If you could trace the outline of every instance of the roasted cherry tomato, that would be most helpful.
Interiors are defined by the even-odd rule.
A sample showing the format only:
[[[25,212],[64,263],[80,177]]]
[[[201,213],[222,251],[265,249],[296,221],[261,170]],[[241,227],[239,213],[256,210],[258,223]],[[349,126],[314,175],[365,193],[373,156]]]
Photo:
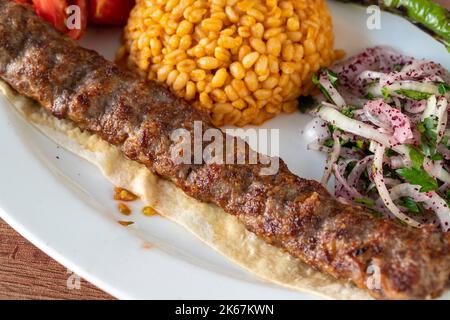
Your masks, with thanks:
[[[87,24],[87,4],[86,0],[32,0],[37,14],[54,25],[56,29],[66,34],[74,39],[79,39],[85,32]],[[71,19],[71,15],[79,13],[79,17],[72,17],[76,19],[80,19],[79,28],[73,29],[69,29],[66,23],[69,19]],[[71,11],[66,9],[71,5],[75,5],[79,7],[79,11]]]
[[[65,24],[66,13],[65,11],[68,5],[66,0],[33,0],[34,7],[37,14],[49,22],[58,30],[62,32],[66,32],[67,28]]]
[[[129,14],[135,3],[135,0],[89,0],[89,21],[94,24],[101,25],[122,25],[126,24]]]
[[[80,28],[78,28],[72,29],[67,32],[67,35],[74,39],[78,40],[79,39],[83,36],[87,28],[88,14],[88,9],[87,0],[71,0],[68,2],[72,5],[77,5],[80,9]]]

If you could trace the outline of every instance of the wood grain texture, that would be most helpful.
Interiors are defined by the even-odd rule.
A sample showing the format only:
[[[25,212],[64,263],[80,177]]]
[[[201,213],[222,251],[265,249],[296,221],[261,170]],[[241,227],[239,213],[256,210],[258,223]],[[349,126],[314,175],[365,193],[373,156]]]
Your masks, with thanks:
[[[86,281],[73,274],[64,267],[52,259],[21,236],[0,218],[0,299],[112,299],[112,297]]]
[[[450,0],[436,0],[434,1],[447,9],[449,9],[450,11]]]

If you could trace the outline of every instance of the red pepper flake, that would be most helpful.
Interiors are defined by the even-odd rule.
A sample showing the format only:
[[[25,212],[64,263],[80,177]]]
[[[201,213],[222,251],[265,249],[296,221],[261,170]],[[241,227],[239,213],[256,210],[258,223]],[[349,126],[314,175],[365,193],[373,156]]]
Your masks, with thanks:
[[[131,215],[132,211],[131,210],[127,205],[123,203],[119,203],[118,205],[118,209],[120,213],[126,216],[127,216]]]
[[[143,250],[144,249],[148,249],[146,250],[151,249],[155,246],[154,245],[148,242],[144,242],[142,245]]]
[[[119,187],[115,187],[114,190],[114,200],[121,201],[133,201],[137,199],[138,197],[134,194],[131,192],[125,189]]]
[[[126,227],[133,224],[135,223],[132,221],[118,221],[119,224]]]
[[[142,211],[143,215],[148,216],[153,216],[158,215],[158,212],[156,210],[149,206],[147,206],[142,209]]]

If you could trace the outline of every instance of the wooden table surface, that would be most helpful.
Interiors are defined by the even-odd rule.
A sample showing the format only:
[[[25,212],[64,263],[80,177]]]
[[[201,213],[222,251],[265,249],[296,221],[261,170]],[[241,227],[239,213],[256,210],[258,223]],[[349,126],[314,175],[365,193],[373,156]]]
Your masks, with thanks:
[[[86,281],[81,279],[78,286],[78,278],[64,267],[49,257],[30,243],[0,219],[0,299],[112,299],[112,297]],[[434,0],[447,8],[450,8],[450,0]]]
[[[86,281],[80,278],[52,259],[21,236],[0,218],[0,299],[112,299],[112,297]]]

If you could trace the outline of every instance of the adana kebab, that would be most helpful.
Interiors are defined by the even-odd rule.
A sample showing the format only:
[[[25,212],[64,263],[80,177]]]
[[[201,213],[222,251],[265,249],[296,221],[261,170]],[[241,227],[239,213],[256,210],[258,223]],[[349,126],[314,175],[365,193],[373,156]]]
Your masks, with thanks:
[[[450,235],[430,226],[411,228],[389,219],[374,217],[363,208],[343,204],[336,200],[317,182],[303,179],[290,172],[280,159],[278,174],[259,175],[262,164],[177,164],[172,160],[171,151],[175,143],[170,136],[173,131],[181,127],[193,133],[195,121],[202,121],[203,131],[213,127],[208,118],[155,82],[144,82],[137,76],[123,71],[93,51],[81,48],[76,43],[60,34],[35,14],[30,7],[5,0],[0,0],[0,77],[20,93],[37,101],[50,113],[59,118],[71,120],[80,128],[97,134],[110,143],[119,147],[127,157],[143,164],[151,171],[172,182],[193,198],[219,206],[242,222],[246,228],[267,242],[282,249],[316,269],[339,279],[350,280],[359,287],[368,289],[373,296],[379,298],[420,298],[437,296],[447,287],[450,271]],[[378,277],[378,285],[371,280],[375,272]]]

